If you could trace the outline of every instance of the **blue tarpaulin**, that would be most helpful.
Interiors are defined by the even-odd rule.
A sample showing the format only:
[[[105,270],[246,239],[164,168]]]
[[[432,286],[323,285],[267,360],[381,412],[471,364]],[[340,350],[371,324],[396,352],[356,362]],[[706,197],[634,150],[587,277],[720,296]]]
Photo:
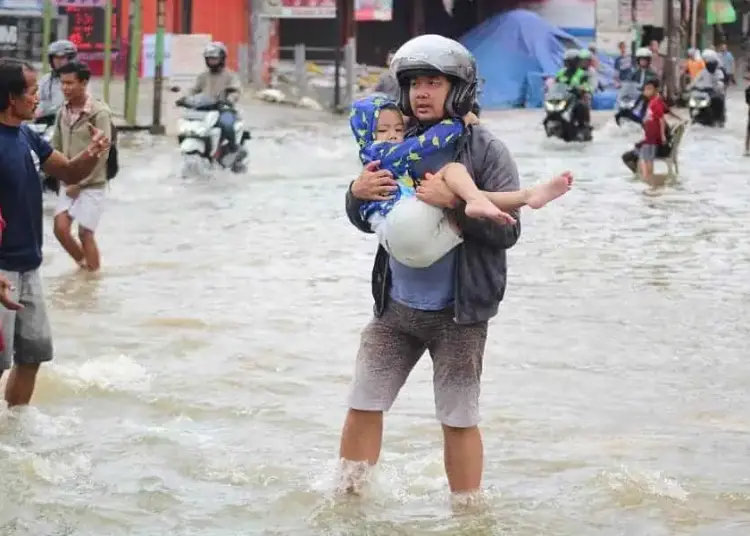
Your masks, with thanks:
[[[485,109],[501,109],[517,107],[538,107],[542,105],[544,77],[553,75],[561,68],[564,51],[570,48],[582,48],[584,44],[551,24],[534,12],[519,9],[500,14],[484,22],[469,32],[460,40],[474,55],[477,60],[479,75],[484,81],[479,104]],[[604,86],[611,86],[613,73],[612,60],[605,55],[598,55],[600,63],[599,80]],[[608,108],[615,103],[608,91],[605,95],[595,95],[594,108]]]

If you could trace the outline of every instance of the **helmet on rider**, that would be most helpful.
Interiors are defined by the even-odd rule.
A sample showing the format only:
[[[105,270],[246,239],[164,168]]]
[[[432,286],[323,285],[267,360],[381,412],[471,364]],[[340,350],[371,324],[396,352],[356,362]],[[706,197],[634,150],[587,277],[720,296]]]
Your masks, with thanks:
[[[68,40],[59,40],[50,44],[48,50],[48,61],[50,66],[54,72],[67,63],[76,59],[77,55],[77,48],[75,44]]]
[[[579,51],[574,49],[570,49],[565,51],[563,58],[563,64],[566,69],[573,69],[577,68],[579,60]]]
[[[476,99],[477,91],[477,71],[475,59],[465,47],[458,42],[439,35],[429,34],[416,37],[408,41],[397,50],[391,62],[391,72],[397,77],[400,87],[399,107],[406,116],[414,116],[410,96],[410,86],[419,77],[435,77],[442,76],[448,79],[451,86],[444,104],[445,113],[452,117],[462,117],[471,111]]]
[[[227,47],[221,42],[215,41],[210,43],[204,48],[203,55],[207,68],[213,73],[218,73],[225,68],[227,56]]]
[[[578,57],[580,62],[580,66],[584,69],[588,69],[592,62],[592,54],[590,50],[586,49],[581,49],[578,53]]]
[[[714,73],[718,67],[720,62],[718,54],[713,49],[707,49],[702,52],[702,58],[705,63],[705,67],[710,73]]]
[[[652,60],[652,53],[647,47],[642,47],[637,50],[635,56],[638,66],[643,69],[647,69],[650,65]]]

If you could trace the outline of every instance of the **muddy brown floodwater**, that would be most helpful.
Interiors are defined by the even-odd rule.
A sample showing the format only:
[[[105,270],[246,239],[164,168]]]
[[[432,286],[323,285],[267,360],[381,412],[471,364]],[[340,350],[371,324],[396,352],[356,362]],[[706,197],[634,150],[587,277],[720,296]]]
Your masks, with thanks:
[[[181,180],[176,142],[139,140],[122,152],[123,172],[114,182],[100,235],[105,271],[93,279],[77,272],[47,231],[44,274],[56,343],[57,361],[44,368],[33,408],[0,414],[0,533],[4,536],[318,535],[717,536],[750,534],[750,365],[748,358],[750,303],[750,160],[740,157],[746,107],[736,99],[726,130],[690,129],[682,149],[681,180],[655,195],[629,176],[617,157],[630,140],[608,124],[597,130],[595,144],[567,148],[542,139],[540,111],[487,113],[484,119],[516,156],[525,184],[569,168],[577,177],[575,190],[543,211],[524,211],[522,241],[511,251],[508,295],[490,329],[483,389],[486,509],[457,517],[451,509],[442,467],[440,430],[434,420],[428,359],[420,363],[387,420],[383,461],[369,495],[358,501],[334,501],[331,494],[339,433],[359,335],[370,314],[369,277],[375,242],[349,225],[343,212],[343,191],[358,170],[355,147],[342,118],[315,123],[313,116],[264,107],[265,124],[250,110],[248,123],[265,125],[255,131],[251,169],[246,176]]]

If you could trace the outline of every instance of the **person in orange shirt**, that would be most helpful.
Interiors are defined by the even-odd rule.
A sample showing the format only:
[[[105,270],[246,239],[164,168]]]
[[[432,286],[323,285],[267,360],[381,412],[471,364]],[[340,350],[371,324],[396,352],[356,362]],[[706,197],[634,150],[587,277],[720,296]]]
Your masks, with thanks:
[[[695,81],[695,79],[698,75],[705,67],[705,63],[701,56],[700,51],[696,50],[692,50],[689,58],[688,58],[686,67],[689,75],[691,83]]]

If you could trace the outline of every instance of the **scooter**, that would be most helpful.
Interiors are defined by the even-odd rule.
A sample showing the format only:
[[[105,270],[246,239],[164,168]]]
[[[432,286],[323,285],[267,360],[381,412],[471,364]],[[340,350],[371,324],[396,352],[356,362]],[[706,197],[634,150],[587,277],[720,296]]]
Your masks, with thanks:
[[[592,140],[591,128],[580,124],[573,119],[573,112],[578,102],[578,98],[568,85],[557,81],[547,92],[544,105],[546,113],[543,123],[547,137],[556,137],[566,142],[575,141],[583,142]]]
[[[622,83],[617,97],[615,119],[617,125],[622,127],[623,121],[629,121],[639,125],[642,123],[643,115],[643,106],[645,102],[641,97],[641,91],[638,82],[627,81]]]
[[[176,105],[183,110],[178,125],[178,139],[181,153],[185,159],[197,157],[205,161],[211,166],[218,165],[235,173],[242,173],[246,171],[245,159],[249,155],[244,143],[251,138],[249,131],[245,129],[242,120],[238,117],[234,124],[234,130],[236,150],[230,150],[228,141],[222,138],[219,123],[220,113],[226,111],[236,112],[232,104],[203,96],[184,96],[177,100]]]
[[[54,128],[56,119],[56,114],[49,114],[35,119],[34,122],[28,124],[29,127],[40,135],[49,143],[51,142],[54,132]],[[60,186],[58,180],[52,177],[48,177],[44,172],[40,170],[40,179],[42,182],[44,190],[58,194]]]
[[[714,111],[711,105],[711,100],[713,93],[710,89],[695,88],[691,90],[688,105],[691,119],[693,123],[698,123],[709,127],[718,126],[724,126],[721,118],[715,117]]]

